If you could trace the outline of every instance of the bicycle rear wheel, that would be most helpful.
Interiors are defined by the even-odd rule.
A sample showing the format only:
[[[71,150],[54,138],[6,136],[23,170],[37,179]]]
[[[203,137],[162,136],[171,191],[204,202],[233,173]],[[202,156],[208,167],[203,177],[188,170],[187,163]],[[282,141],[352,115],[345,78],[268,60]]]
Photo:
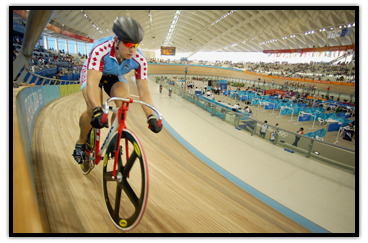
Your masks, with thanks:
[[[95,144],[95,138],[96,132],[95,128],[92,128],[88,134],[87,137],[85,152],[84,156],[84,160],[82,164],[80,165],[82,170],[83,174],[86,175],[93,169],[94,165],[92,161],[91,162],[90,157],[91,153],[92,155],[94,154]]]
[[[117,162],[116,175],[114,179],[113,172],[116,142],[117,134],[112,138],[109,144],[104,158],[103,177],[103,189],[105,201],[109,215],[115,226],[121,230],[127,231],[132,229],[137,226],[143,216],[147,204],[149,184],[148,175],[148,168],[145,155],[141,144],[135,135],[130,130],[124,129],[122,133],[118,154]]]

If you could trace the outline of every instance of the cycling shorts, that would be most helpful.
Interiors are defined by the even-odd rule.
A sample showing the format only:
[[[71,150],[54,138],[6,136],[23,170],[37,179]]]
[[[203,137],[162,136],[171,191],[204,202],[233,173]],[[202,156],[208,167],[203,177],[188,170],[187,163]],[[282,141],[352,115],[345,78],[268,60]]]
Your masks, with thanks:
[[[119,80],[118,76],[114,75],[106,74],[108,75],[103,75],[100,81],[99,86],[101,88],[103,87],[106,93],[111,97],[110,94],[111,87],[112,87],[114,83],[119,82],[123,82],[129,85],[126,79],[124,77],[123,80]],[[80,81],[81,85],[81,90],[83,90],[87,85],[87,70],[86,65],[83,65],[83,67],[81,71]]]

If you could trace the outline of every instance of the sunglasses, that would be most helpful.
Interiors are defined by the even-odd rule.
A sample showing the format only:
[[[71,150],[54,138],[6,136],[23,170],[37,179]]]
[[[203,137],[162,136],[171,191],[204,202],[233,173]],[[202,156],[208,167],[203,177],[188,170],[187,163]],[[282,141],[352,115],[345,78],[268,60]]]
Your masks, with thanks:
[[[134,47],[136,50],[139,45],[140,44],[134,43],[126,42],[122,40],[121,41],[123,44],[125,46],[130,49],[130,48]]]

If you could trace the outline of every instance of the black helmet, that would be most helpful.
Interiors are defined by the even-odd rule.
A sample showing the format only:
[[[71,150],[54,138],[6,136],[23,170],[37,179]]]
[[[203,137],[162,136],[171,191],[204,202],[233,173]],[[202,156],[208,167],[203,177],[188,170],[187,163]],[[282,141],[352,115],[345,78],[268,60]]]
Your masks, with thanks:
[[[141,25],[135,20],[129,17],[117,17],[114,22],[113,27],[113,31],[119,40],[126,41],[126,42],[139,43],[142,41],[144,35],[144,31]]]

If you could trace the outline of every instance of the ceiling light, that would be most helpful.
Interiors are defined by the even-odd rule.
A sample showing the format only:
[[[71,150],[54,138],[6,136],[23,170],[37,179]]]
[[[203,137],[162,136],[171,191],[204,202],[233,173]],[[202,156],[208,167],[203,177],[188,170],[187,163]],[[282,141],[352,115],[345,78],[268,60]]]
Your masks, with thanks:
[[[353,23],[353,26],[355,26],[355,23]]]

